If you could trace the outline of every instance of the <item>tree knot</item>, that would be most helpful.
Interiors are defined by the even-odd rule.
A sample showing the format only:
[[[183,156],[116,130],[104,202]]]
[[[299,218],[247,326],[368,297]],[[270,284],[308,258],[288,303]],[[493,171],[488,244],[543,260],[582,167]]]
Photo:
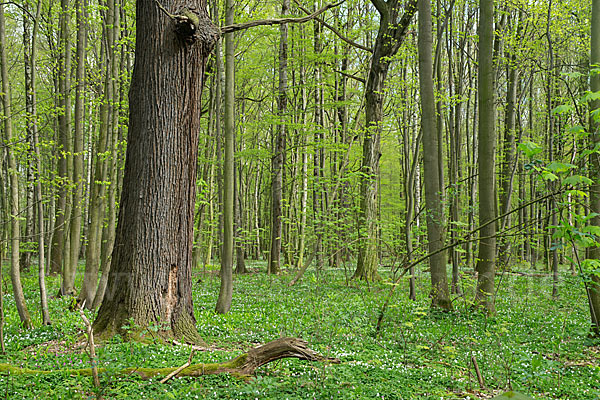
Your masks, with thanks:
[[[212,22],[205,11],[196,9],[192,7],[185,7],[173,13],[168,12],[159,1],[155,0],[158,7],[168,17],[175,22],[175,32],[179,38],[187,44],[192,44],[198,41],[203,44],[207,53],[211,51],[220,36],[220,30]]]

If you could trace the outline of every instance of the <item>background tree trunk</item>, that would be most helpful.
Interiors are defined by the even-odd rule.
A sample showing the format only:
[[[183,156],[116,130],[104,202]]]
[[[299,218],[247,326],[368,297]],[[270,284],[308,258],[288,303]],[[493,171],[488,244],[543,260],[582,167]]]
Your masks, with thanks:
[[[377,246],[377,217],[378,185],[381,131],[381,126],[383,119],[383,107],[385,82],[392,56],[396,54],[407,34],[409,25],[417,9],[417,0],[411,0],[405,7],[404,14],[399,18],[399,5],[397,0],[372,0],[380,15],[380,22],[377,37],[373,48],[373,52],[365,90],[365,100],[366,130],[363,145],[363,155],[361,163],[361,170],[362,174],[360,192],[359,239],[360,239],[357,266],[352,278],[363,279],[371,281],[378,278],[379,256]]]
[[[66,263],[65,257],[65,246],[69,235],[66,234],[70,217],[70,210],[68,206],[68,190],[70,154],[71,150],[70,137],[70,73],[71,47],[69,35],[70,13],[70,7],[69,0],[61,0],[61,10],[59,20],[60,27],[58,52],[59,56],[59,62],[57,82],[58,106],[61,110],[58,119],[58,142],[59,146],[58,165],[58,175],[62,180],[59,184],[58,197],[55,212],[55,221],[52,239],[51,259],[50,272],[57,274],[63,272],[63,267]]]
[[[596,273],[591,273],[591,281],[588,285],[588,297],[591,316],[591,334],[596,337],[600,337],[600,276]],[[600,63],[600,0],[592,0],[591,39],[591,47],[590,64],[593,68],[597,68]],[[596,213],[600,214],[600,155],[596,153],[591,155],[591,171],[594,184],[590,185],[590,212]],[[600,122],[592,116],[590,117],[591,133],[591,147],[600,145]],[[590,90],[596,93],[600,91],[600,75],[596,73],[592,73],[590,77]],[[593,259],[600,260],[600,247],[592,246],[589,250],[589,257]],[[592,225],[600,226],[600,215],[596,215],[591,221]],[[600,107],[600,101],[597,100],[591,103],[591,110],[598,110]]]
[[[493,56],[494,26],[494,7],[493,0],[480,0],[478,88],[479,118],[478,132],[479,201],[479,215],[480,235],[478,259],[476,269],[478,277],[475,299],[476,306],[480,307],[490,314],[495,313],[494,300],[494,289],[496,242],[496,225],[493,221],[496,215],[495,208],[495,147],[496,143],[495,126],[494,79]]]
[[[280,24],[279,66],[278,109],[279,121],[275,138],[272,162],[272,178],[271,193],[272,197],[271,212],[271,220],[272,224],[271,235],[271,244],[268,271],[269,274],[278,274],[280,270],[280,264],[282,241],[282,208],[284,171],[286,152],[287,120],[287,85],[288,41],[288,28],[287,24]],[[289,14],[289,9],[290,5],[289,0],[283,0],[281,13],[283,17]]]
[[[234,33],[225,34],[225,87],[224,122],[224,150],[223,181],[223,237],[220,274],[221,284],[216,306],[216,312],[222,314],[227,313],[231,306],[233,290],[233,280],[234,222],[235,178],[234,152],[235,148],[235,54]],[[226,26],[234,23],[234,0],[226,0]]]
[[[75,276],[79,259],[82,218],[83,210],[83,190],[84,182],[83,178],[84,124],[84,102],[86,81],[85,76],[87,36],[87,26],[86,9],[87,5],[85,0],[76,0],[77,39],[76,54],[77,65],[76,70],[76,87],[74,119],[73,166],[73,178],[72,217],[70,227],[70,249],[69,264],[64,266],[63,293],[75,293]],[[87,301],[91,307],[93,297]]]
[[[436,127],[436,113],[433,78],[431,0],[419,0],[418,15],[419,36],[418,41],[419,65],[420,98],[421,102],[421,128],[423,132],[423,168],[425,191],[428,249],[430,253],[435,253],[429,259],[429,263],[432,286],[432,306],[447,310],[452,309],[452,304],[449,298],[448,284],[446,268],[446,252],[440,250],[444,245],[444,209],[440,187],[438,140],[438,133]]]
[[[107,161],[103,155],[109,150],[108,144],[114,129],[112,116],[116,111],[114,105],[115,95],[114,91],[115,87],[113,83],[116,78],[116,54],[115,50],[116,34],[119,24],[114,0],[108,0],[104,18],[104,57],[103,68],[105,72],[102,103],[100,104],[99,117],[99,135],[95,157],[93,177],[90,187],[89,223],[88,230],[88,244],[86,248],[86,263],[82,287],[79,296],[80,302],[85,302],[87,308],[93,308],[101,299],[95,302],[98,283],[98,275],[101,261],[102,239],[102,229],[104,222],[106,203],[105,199],[106,189],[105,183],[108,179]]]
[[[19,186],[17,165],[13,147],[12,119],[9,78],[6,51],[6,37],[5,28],[4,5],[0,4],[0,55],[2,87],[2,99],[4,115],[4,132],[6,139],[7,163],[10,179],[10,194],[11,206],[10,210],[11,232],[11,264],[10,271],[11,281],[13,288],[14,300],[22,323],[24,328],[29,329],[33,327],[31,319],[26,305],[21,281],[19,264],[20,258],[20,232],[19,215],[20,211],[19,206]]]

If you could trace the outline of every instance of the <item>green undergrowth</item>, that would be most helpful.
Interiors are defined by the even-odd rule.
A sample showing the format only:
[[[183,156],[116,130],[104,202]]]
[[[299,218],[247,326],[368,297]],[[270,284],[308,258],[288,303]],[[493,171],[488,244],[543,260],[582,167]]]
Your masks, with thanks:
[[[408,301],[406,280],[400,282],[384,318],[380,332],[375,331],[379,311],[390,289],[389,271],[382,270],[383,281],[372,284],[355,281],[346,284],[344,271],[309,272],[299,284],[288,288],[292,273],[274,277],[263,274],[264,264],[252,264],[251,273],[235,277],[233,307],[227,315],[216,315],[214,310],[219,288],[219,279],[213,268],[194,270],[194,302],[199,333],[210,346],[210,350],[196,353],[192,363],[211,363],[227,361],[255,346],[283,336],[301,337],[315,350],[326,356],[339,358],[342,364],[311,363],[290,359],[274,362],[259,369],[256,377],[248,382],[226,374],[173,380],[166,384],[158,383],[159,378],[143,380],[136,374],[122,375],[125,368],[161,368],[178,367],[189,360],[189,347],[151,343],[126,342],[117,336],[96,349],[103,397],[107,399],[183,399],[188,398],[235,399],[464,399],[488,398],[505,390],[513,389],[536,399],[600,399],[600,346],[588,339],[589,315],[581,280],[568,274],[561,275],[558,300],[551,297],[552,285],[550,278],[507,275],[502,277],[497,294],[497,314],[491,318],[471,311],[473,280],[468,274],[460,281],[465,296],[453,296],[454,311],[447,313],[429,311],[428,278],[425,274],[417,279],[418,297],[416,302]],[[97,391],[86,374],[73,374],[73,370],[89,368],[89,358],[81,346],[83,325],[78,313],[69,310],[70,299],[50,298],[52,326],[39,328],[37,279],[33,271],[23,276],[27,302],[38,329],[21,331],[12,295],[5,294],[6,336],[7,354],[0,357],[0,362],[20,368],[55,371],[43,374],[24,374],[0,372],[0,395],[10,398],[43,399],[96,398]],[[472,363],[474,356],[485,380],[485,389],[480,389]],[[59,281],[55,278],[48,278],[49,293],[57,293]],[[5,290],[11,289],[5,280]]]

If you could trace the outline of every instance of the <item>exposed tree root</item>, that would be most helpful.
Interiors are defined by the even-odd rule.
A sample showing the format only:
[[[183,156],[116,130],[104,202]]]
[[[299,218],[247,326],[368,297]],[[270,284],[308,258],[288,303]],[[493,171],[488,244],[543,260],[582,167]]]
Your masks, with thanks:
[[[304,340],[297,338],[281,338],[252,349],[245,353],[225,362],[190,365],[178,372],[176,376],[189,376],[194,377],[213,374],[228,373],[238,377],[245,378],[252,376],[259,367],[273,361],[284,358],[296,358],[302,360],[335,363],[340,363],[339,359],[324,357],[308,347]],[[124,375],[136,374],[143,379],[166,376],[177,370],[177,366],[167,368],[126,368],[117,373]],[[8,372],[15,375],[34,374],[48,374],[58,372],[51,370],[36,370],[12,366],[8,364],[0,364],[0,372]],[[91,376],[92,372],[91,368],[71,369],[65,371],[72,375]],[[106,370],[100,367],[97,373],[102,373]]]

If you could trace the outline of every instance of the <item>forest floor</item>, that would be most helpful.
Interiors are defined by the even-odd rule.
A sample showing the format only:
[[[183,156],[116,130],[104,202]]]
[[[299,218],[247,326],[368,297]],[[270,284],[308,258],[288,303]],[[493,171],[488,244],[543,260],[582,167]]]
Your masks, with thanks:
[[[565,272],[561,277],[559,299],[552,299],[552,278],[507,274],[502,277],[497,294],[497,315],[489,318],[470,310],[474,282],[472,276],[465,275],[461,283],[466,296],[455,296],[453,312],[445,313],[429,311],[428,274],[417,278],[418,301],[407,300],[407,281],[401,281],[386,313],[379,334],[375,328],[381,307],[389,291],[388,271],[382,271],[383,281],[371,285],[356,281],[346,282],[345,271],[308,272],[302,281],[293,287],[287,285],[294,275],[266,276],[263,263],[250,264],[251,273],[234,277],[234,295],[232,310],[224,316],[213,313],[220,282],[215,270],[194,270],[194,301],[199,332],[210,346],[208,350],[195,353],[194,363],[225,361],[259,344],[285,336],[301,337],[308,342],[308,346],[326,356],[340,358],[341,364],[313,363],[291,359],[280,360],[262,367],[253,379],[245,381],[227,374],[190,378],[176,378],[163,385],[157,379],[143,380],[136,375],[122,376],[116,372],[127,367],[177,367],[189,361],[190,349],[184,345],[126,343],[117,338],[96,348],[99,366],[107,369],[100,376],[102,397],[106,399],[184,399],[189,398],[242,399],[488,399],[510,388],[536,399],[600,399],[600,343],[588,340],[589,312],[581,280]],[[5,333],[7,354],[0,357],[0,362],[22,367],[56,371],[45,375],[0,374],[0,399],[64,399],[97,398],[90,376],[71,376],[65,368],[89,368],[89,360],[82,343],[83,322],[77,311],[69,311],[69,298],[50,299],[51,326],[39,327],[37,279],[33,269],[22,277],[28,304],[38,329],[21,331],[12,295],[5,294]],[[474,356],[480,369],[486,387],[481,389],[473,365]],[[59,279],[50,277],[48,281],[49,293],[58,293]],[[6,267],[3,285],[6,293],[12,293]]]

